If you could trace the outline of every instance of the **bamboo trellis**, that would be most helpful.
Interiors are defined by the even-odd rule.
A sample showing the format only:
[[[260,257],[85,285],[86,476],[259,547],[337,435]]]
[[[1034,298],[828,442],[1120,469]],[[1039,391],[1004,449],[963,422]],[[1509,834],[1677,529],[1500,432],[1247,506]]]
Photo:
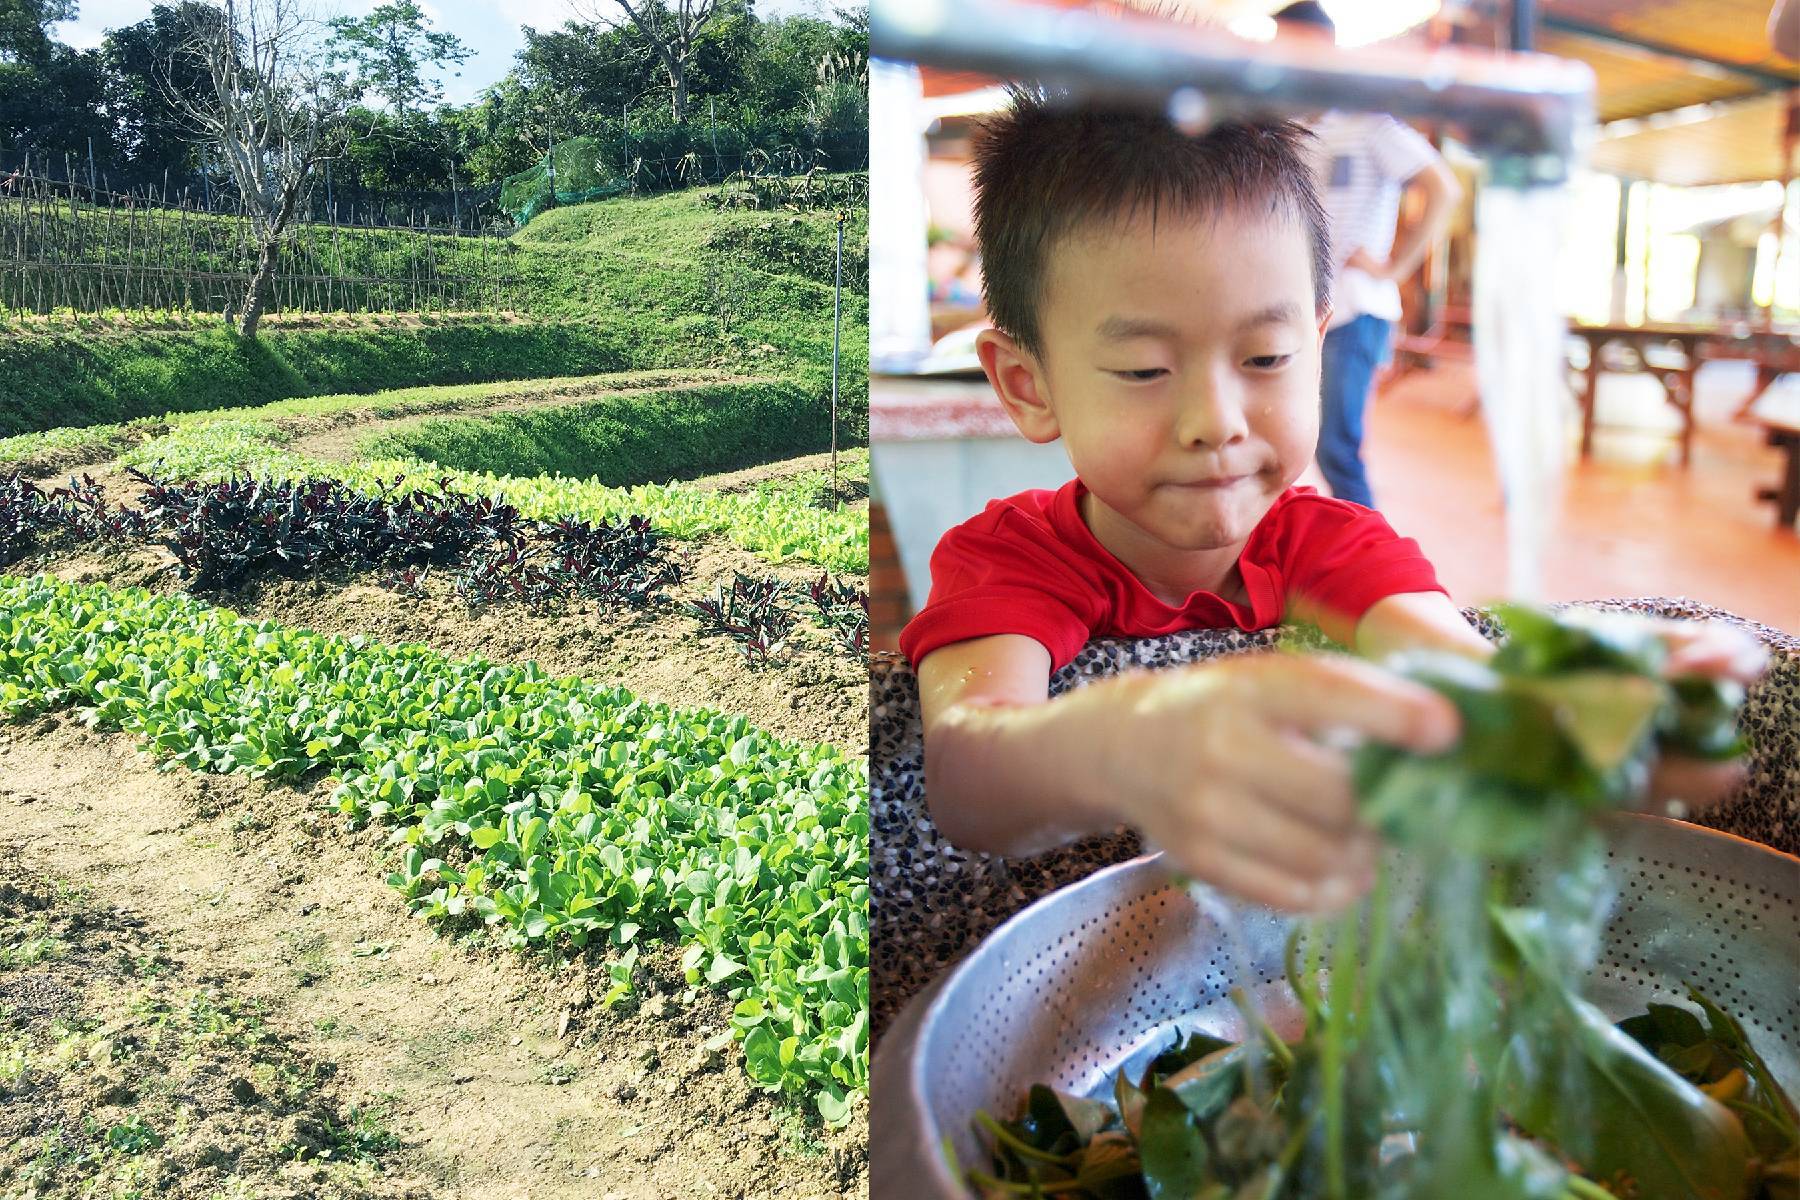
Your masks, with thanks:
[[[0,180],[0,313],[223,312],[241,306],[258,250],[247,217],[207,211],[186,203],[164,204],[17,173]],[[513,247],[503,239],[446,227],[382,225],[334,221],[297,225],[283,242],[269,311],[296,313],[502,312],[513,306],[517,281]]]

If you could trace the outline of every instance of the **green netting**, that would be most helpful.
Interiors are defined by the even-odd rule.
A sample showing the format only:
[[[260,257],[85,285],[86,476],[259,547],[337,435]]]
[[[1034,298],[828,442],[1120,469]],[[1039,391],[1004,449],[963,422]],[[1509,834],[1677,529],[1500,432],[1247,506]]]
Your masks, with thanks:
[[[555,144],[545,158],[525,171],[507,178],[500,189],[500,204],[521,227],[543,210],[554,205],[575,204],[617,195],[630,189],[630,182],[606,157],[603,142],[593,137],[576,137]]]

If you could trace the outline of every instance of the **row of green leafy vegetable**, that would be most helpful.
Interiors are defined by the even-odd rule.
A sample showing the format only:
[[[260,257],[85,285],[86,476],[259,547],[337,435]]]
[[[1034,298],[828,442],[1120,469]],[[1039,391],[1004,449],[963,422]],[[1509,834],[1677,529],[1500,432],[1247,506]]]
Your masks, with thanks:
[[[766,1086],[812,1097],[827,1121],[843,1121],[868,1082],[867,762],[830,746],[783,742],[732,716],[672,709],[596,684],[474,658],[451,660],[416,645],[392,647],[247,621],[189,598],[0,576],[0,717],[15,719],[74,705],[93,726],[130,732],[158,756],[198,770],[292,780],[317,771],[337,777],[333,801],[348,818],[391,826],[401,861],[390,879],[427,918],[479,919],[512,945],[570,942],[611,951],[621,985],[644,938],[677,939],[689,977],[729,990],[749,1074]]]
[[[1655,626],[1623,619],[1502,609],[1511,638],[1488,664],[1440,653],[1407,657],[1395,665],[1446,694],[1462,713],[1465,736],[1451,751],[1427,757],[1367,746],[1356,763],[1363,813],[1398,846],[1418,853],[1403,893],[1389,862],[1365,906],[1330,922],[1297,926],[1288,944],[1287,978],[1306,1020],[1296,1041],[1281,1039],[1240,991],[1248,1038],[1239,1044],[1199,1033],[1159,1054],[1136,1079],[1120,1071],[1110,1102],[1033,1088],[1015,1121],[979,1116],[994,1151],[993,1169],[968,1172],[982,1196],[1413,1200],[1457,1194],[1492,1200],[1744,1200],[1800,1197],[1800,1116],[1736,1019],[1690,988],[1699,1012],[1658,1002],[1614,1027],[1579,991],[1606,915],[1602,843],[1592,819],[1636,797],[1661,753],[1720,760],[1740,751],[1735,718],[1744,693],[1735,683],[1693,676],[1665,678],[1668,650]]]

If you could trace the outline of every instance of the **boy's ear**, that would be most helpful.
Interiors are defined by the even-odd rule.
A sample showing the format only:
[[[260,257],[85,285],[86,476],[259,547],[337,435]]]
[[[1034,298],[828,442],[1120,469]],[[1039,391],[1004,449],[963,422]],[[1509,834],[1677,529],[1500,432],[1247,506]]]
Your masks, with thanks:
[[[1026,439],[1035,443],[1049,443],[1060,436],[1060,427],[1050,406],[1047,387],[1038,360],[1001,330],[989,328],[977,334],[976,347],[979,360],[1004,409]]]
[[[1327,300],[1318,310],[1318,316],[1317,327],[1321,339],[1327,331],[1327,327],[1333,311],[1331,303]]]

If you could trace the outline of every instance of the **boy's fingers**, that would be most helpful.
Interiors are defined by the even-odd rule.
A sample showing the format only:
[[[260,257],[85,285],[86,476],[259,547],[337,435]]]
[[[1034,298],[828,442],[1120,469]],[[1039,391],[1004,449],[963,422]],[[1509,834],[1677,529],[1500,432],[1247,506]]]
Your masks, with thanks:
[[[1243,733],[1237,777],[1246,785],[1305,822],[1329,831],[1347,833],[1356,828],[1357,810],[1350,769],[1344,754],[1280,727],[1257,725]]]
[[[1253,676],[1264,711],[1308,733],[1320,733],[1336,729],[1351,729],[1377,741],[1421,753],[1438,753],[1452,746],[1460,734],[1460,717],[1451,701],[1431,689],[1368,664],[1340,656],[1269,656],[1264,667]]]
[[[1733,679],[1746,684],[1755,680],[1766,669],[1768,658],[1767,650],[1753,638],[1729,627],[1712,625],[1668,635],[1671,654],[1664,667],[1664,674],[1671,677],[1691,674]]]
[[[1359,879],[1334,876],[1325,880],[1311,880],[1216,844],[1208,844],[1193,849],[1170,847],[1167,852],[1174,865],[1193,877],[1247,901],[1291,912],[1325,911],[1345,907],[1359,896]]]
[[[1251,799],[1238,806],[1238,810],[1225,819],[1209,822],[1217,831],[1217,840],[1229,853],[1268,864],[1305,879],[1317,879],[1340,872],[1346,865],[1350,847],[1356,836],[1345,831],[1325,830],[1266,800]]]

